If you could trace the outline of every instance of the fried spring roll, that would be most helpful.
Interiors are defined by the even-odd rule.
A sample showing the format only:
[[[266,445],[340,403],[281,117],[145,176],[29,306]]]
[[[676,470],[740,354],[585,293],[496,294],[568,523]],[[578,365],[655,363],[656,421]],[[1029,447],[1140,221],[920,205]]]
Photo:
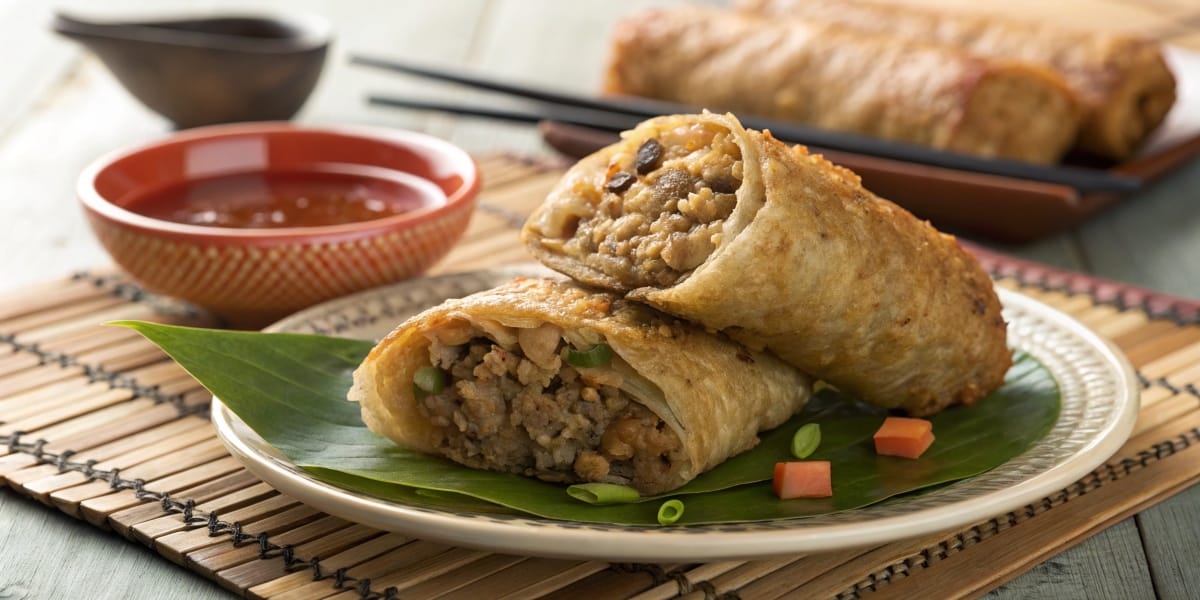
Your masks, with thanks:
[[[974,258],[950,237],[862,187],[856,175],[798,147],[790,147],[764,133],[744,129],[732,115],[703,114],[656,117],[623,134],[623,140],[580,160],[525,223],[521,238],[539,261],[585,284],[617,291],[661,310],[726,333],[750,347],[767,349],[804,371],[877,405],[927,416],[955,403],[971,403],[1000,385],[1011,361],[1001,307],[991,281]]]
[[[614,31],[607,74],[606,92],[658,98],[716,110],[727,110],[977,155],[1051,164],[1061,158],[1077,136],[1079,109],[1059,75],[1034,66],[980,59],[954,49],[827,25],[769,21],[696,6],[645,11],[622,20]]]
[[[586,291],[570,283],[541,280],[518,280],[489,291],[446,302],[409,319],[381,341],[355,373],[351,399],[360,402],[367,427],[407,448],[443,456],[470,467],[522,474],[556,482],[606,482],[633,486],[643,494],[656,494],[675,489],[728,458],[754,446],[759,431],[775,427],[800,410],[810,396],[810,379],[769,354],[751,351],[726,338],[609,294]],[[441,386],[430,382],[443,376]]]
[[[797,17],[812,25],[833,23],[866,31],[955,46],[982,56],[1022,60],[1044,65],[1061,73],[1085,111],[1079,144],[1085,151],[1119,160],[1129,157],[1166,116],[1175,100],[1175,80],[1156,42],[1125,35],[1067,30],[1053,25],[978,14],[966,14],[908,5],[901,6],[867,0],[738,0],[739,9],[772,18]]]

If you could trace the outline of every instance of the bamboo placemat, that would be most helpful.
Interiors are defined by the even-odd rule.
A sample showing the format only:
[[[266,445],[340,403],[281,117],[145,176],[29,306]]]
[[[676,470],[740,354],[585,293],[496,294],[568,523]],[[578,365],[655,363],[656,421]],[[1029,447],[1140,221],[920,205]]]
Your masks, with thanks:
[[[1092,534],[1200,480],[1200,330],[1196,304],[979,252],[984,263],[1002,284],[1058,307],[1115,342],[1137,366],[1143,388],[1141,413],[1132,437],[1111,460],[1082,480],[1040,502],[957,531],[870,548],[763,560],[689,564],[622,564],[509,556],[433,543],[375,530],[320,513],[272,490],[242,468],[222,447],[206,417],[208,395],[187,375],[132,330],[98,326],[112,319],[142,319],[200,325],[213,324],[204,314],[146,293],[115,271],[87,272],[0,299],[0,341],[9,350],[0,360],[0,481],[61,511],[152,547],[165,558],[211,578],[230,590],[253,598],[540,597],[638,598],[643,599],[730,597],[952,597],[976,595],[995,587]],[[556,166],[504,157],[482,159],[486,183],[481,208],[463,241],[437,270],[466,270],[528,259],[516,240],[516,226],[561,174]]]

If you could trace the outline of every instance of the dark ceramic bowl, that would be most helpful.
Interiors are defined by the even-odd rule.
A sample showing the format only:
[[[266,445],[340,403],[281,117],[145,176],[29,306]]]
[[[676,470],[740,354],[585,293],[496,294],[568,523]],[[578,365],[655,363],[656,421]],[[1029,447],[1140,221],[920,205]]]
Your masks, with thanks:
[[[319,79],[332,36],[330,25],[322,18],[291,13],[285,17],[258,17],[240,16],[136,22],[97,22],[58,14],[52,26],[57,33],[76,40],[94,52],[132,95],[180,129],[218,123],[290,119],[303,105]]]
[[[480,184],[477,166],[466,152],[447,142],[419,133],[360,127],[301,127],[283,123],[253,123],[199,128],[177,133],[159,141],[101,157],[84,170],[76,188],[92,229],[114,260],[148,289],[205,307],[237,327],[258,327],[321,301],[416,276],[445,255],[462,235],[472,214]],[[436,201],[411,212],[353,223],[310,227],[234,228],[187,224],[152,218],[129,209],[150,191],[230,175],[275,171],[298,172],[327,170],[333,165],[415,179],[436,193]]]

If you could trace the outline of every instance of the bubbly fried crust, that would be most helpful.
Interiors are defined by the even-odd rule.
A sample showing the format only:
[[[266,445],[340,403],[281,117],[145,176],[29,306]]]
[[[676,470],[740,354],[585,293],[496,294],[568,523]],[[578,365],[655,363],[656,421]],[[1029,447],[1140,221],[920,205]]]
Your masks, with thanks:
[[[527,246],[541,262],[583,283],[627,293],[627,297],[725,333],[753,348],[766,348],[802,370],[876,405],[904,410],[913,415],[931,415],[952,404],[971,404],[999,386],[1012,361],[1000,304],[991,281],[976,260],[949,237],[895,205],[864,189],[856,175],[800,148],[787,146],[767,133],[745,130],[732,115],[703,114],[657,117],[624,134],[624,140],[584,159],[571,169],[527,222],[522,235]],[[738,144],[743,165],[736,206],[724,225],[722,241],[705,261],[673,284],[629,288],[621,277],[564,252],[555,226],[564,210],[581,219],[608,218],[605,214],[586,214],[590,187],[605,185],[609,158],[637,146],[665,130],[699,123],[726,128]]]
[[[1050,24],[996,16],[939,10],[931,7],[904,6],[868,0],[738,0],[737,7],[744,11],[773,18],[794,17],[810,24],[838,24],[862,31],[945,44],[982,56],[1024,61],[1045,66],[1061,74],[1084,112],[1079,144],[1086,151],[1118,160],[1128,158],[1165,117],[1176,99],[1176,83],[1157,42],[1119,34],[1069,30]]]
[[[705,108],[789,120],[823,128],[924,145],[976,155],[1046,163],[1057,162],[1076,139],[1080,110],[1060,76],[1042,67],[976,57],[960,50],[827,24],[766,20],[697,6],[644,11],[620,21],[614,29],[606,86],[609,92],[659,98]]]
[[[350,399],[361,403],[364,421],[371,430],[413,450],[437,454],[440,435],[415,398],[412,379],[416,370],[429,364],[430,335],[463,321],[498,332],[553,324],[580,349],[606,342],[617,356],[662,394],[653,399],[630,392],[631,400],[642,404],[673,428],[682,445],[683,460],[673,461],[667,473],[650,481],[636,479],[630,484],[644,494],[657,494],[672,490],[734,455],[754,447],[758,432],[780,425],[804,406],[811,394],[810,378],[768,353],[748,349],[726,337],[704,331],[700,327],[660,313],[644,305],[561,281],[521,279],[460,299],[452,299],[408,319],[380,342],[356,371]],[[513,343],[493,336],[493,342],[502,346]]]

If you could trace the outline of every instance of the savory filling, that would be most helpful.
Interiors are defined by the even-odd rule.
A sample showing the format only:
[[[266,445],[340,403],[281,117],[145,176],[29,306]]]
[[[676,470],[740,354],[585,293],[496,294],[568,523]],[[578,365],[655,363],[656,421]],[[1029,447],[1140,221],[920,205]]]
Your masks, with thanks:
[[[666,423],[622,390],[625,377],[613,367],[619,360],[604,343],[578,350],[562,339],[561,331],[550,323],[531,329],[514,329],[490,323],[486,332],[465,323],[431,333],[430,366],[418,370],[413,382],[420,408],[437,430],[439,451],[452,460],[471,467],[521,474],[555,482],[599,482],[632,485],[640,489],[662,489],[673,473],[672,466],[682,459],[680,438]]]
[[[672,285],[706,260],[722,241],[722,226],[735,207],[737,190],[741,184],[743,167],[740,150],[727,129],[710,123],[698,123],[666,130],[637,144],[630,142],[610,160],[603,189],[592,199],[594,210],[563,231],[563,252],[631,287]]]

